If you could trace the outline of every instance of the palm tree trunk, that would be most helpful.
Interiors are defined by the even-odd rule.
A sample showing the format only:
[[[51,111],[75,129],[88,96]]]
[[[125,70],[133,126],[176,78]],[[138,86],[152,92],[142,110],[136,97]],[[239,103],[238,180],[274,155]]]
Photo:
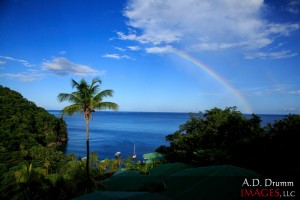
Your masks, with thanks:
[[[86,120],[86,145],[87,151],[86,168],[87,188],[87,192],[90,192],[90,183],[89,168],[89,153],[90,155],[89,150],[89,120],[88,118],[84,119]]]

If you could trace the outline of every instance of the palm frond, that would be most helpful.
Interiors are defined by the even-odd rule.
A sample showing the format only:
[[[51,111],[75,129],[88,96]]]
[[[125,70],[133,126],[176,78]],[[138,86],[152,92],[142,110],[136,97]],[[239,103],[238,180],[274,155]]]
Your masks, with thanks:
[[[73,78],[71,81],[72,85],[72,88],[76,87],[77,88],[79,84],[80,83],[76,82]]]
[[[95,77],[92,81],[92,82],[89,88],[90,94],[94,96],[99,90],[101,88],[99,88],[102,82],[100,79],[96,78]],[[100,83],[98,84],[96,86],[96,83]]]
[[[100,85],[94,85],[94,86],[89,88],[89,93],[91,96],[95,96],[98,92],[100,89]]]
[[[103,101],[101,100],[105,97],[112,97],[113,95],[113,90],[104,90],[102,91],[92,98],[96,101]]]
[[[60,102],[67,101],[70,99],[71,94],[65,93],[60,93],[57,98],[58,98],[58,99]]]
[[[119,108],[118,104],[111,102],[97,102],[99,103],[95,103],[93,106],[94,109],[99,110],[103,110],[108,109],[112,110],[117,111]]]
[[[88,85],[84,79],[81,79],[79,83],[72,79],[72,88],[76,87],[74,88],[76,88],[78,92],[82,92],[88,88]]]
[[[77,90],[71,93],[72,94],[65,93],[61,93],[58,95],[58,99],[60,102],[65,101],[72,103],[72,105],[65,107],[62,112],[67,115],[71,115],[76,112],[81,112],[88,108],[92,110],[96,109],[97,110],[106,110],[104,109],[118,110],[118,106],[116,103],[110,102],[102,102],[103,98],[106,97],[112,97],[113,95],[113,90],[104,90],[98,93],[97,93],[99,89],[101,82],[101,80],[95,77],[90,85],[83,79],[80,80],[80,82],[76,82],[76,81],[72,79],[72,87],[76,89]]]
[[[66,107],[61,111],[63,116],[65,115],[69,115],[70,116],[77,112],[83,113],[82,112],[82,106],[79,104],[74,104]]]
[[[82,78],[80,81],[79,86],[81,86],[83,88],[88,88],[88,85],[86,81],[84,81],[86,80]]]
[[[70,94],[66,93],[61,93],[58,95],[58,99],[60,102],[67,101],[71,102],[72,103],[78,103],[80,102],[80,98],[78,97],[78,93],[74,92]]]
[[[99,83],[100,86],[102,83],[102,82],[99,78],[95,78],[92,80],[91,87],[92,87],[97,83]]]

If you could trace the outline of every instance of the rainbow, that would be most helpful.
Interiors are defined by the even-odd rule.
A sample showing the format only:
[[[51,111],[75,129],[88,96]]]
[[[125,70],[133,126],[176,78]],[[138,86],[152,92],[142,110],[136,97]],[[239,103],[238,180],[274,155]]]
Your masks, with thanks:
[[[225,80],[206,65],[193,57],[184,52],[177,49],[174,49],[174,51],[177,55],[186,60],[190,62],[201,69],[207,73],[219,82],[227,89],[233,94],[237,97],[237,99],[241,102],[245,109],[250,115],[251,113],[252,115],[253,111],[251,107],[247,101],[241,94],[238,90],[231,85]]]

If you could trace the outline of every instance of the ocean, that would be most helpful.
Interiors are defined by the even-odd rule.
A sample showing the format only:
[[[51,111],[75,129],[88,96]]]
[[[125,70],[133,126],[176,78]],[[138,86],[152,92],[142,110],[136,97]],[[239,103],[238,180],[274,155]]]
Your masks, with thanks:
[[[165,140],[165,136],[173,133],[178,130],[180,125],[184,124],[190,117],[189,113],[174,113],[152,112],[121,112],[102,111],[98,112],[94,112],[89,124],[90,148],[90,152],[97,152],[99,160],[107,158],[114,158],[114,154],[120,151],[123,158],[131,157],[134,152],[134,145],[138,161],[139,160],[143,160],[143,154],[152,152],[161,145],[169,145]],[[87,156],[86,154],[85,122],[83,116],[78,113],[71,116],[65,116],[64,119],[67,124],[68,135],[69,139],[67,144],[64,149],[64,153],[67,155],[72,153],[75,154],[78,158]],[[285,115],[259,115],[263,121],[262,125],[282,119]],[[60,118],[60,111],[56,110],[49,110],[48,112]],[[249,119],[252,115],[245,115]]]

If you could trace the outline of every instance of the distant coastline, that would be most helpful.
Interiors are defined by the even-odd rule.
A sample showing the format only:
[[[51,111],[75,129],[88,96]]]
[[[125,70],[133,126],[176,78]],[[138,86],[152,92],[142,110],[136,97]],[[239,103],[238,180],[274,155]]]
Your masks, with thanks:
[[[111,112],[124,113],[171,113],[185,114],[198,113],[203,111],[193,112],[188,112],[172,111],[125,111],[121,110],[117,111],[106,110],[98,111],[97,110],[94,112],[106,112],[113,113]],[[273,115],[286,116],[290,114],[298,114],[296,113],[287,113],[283,114],[275,113],[252,113],[259,116],[264,115]],[[62,110],[56,109],[45,109],[49,112],[59,112]],[[251,116],[252,114],[247,113],[245,114],[243,112],[243,115],[248,115]]]
[[[109,111],[104,110],[106,111],[94,111],[97,113],[110,113],[129,114],[184,114],[189,116],[191,114],[196,113],[200,113],[198,112],[167,112],[149,111],[111,111],[107,110]],[[268,123],[274,123],[276,119],[277,120],[280,120],[288,116],[290,114],[259,114],[253,113],[256,115],[260,117],[262,121],[262,125],[264,126]],[[50,109],[49,108],[48,112],[53,114],[54,113],[60,113],[60,110]],[[252,114],[243,114],[247,119],[251,118]],[[58,116],[57,114],[56,116]]]

